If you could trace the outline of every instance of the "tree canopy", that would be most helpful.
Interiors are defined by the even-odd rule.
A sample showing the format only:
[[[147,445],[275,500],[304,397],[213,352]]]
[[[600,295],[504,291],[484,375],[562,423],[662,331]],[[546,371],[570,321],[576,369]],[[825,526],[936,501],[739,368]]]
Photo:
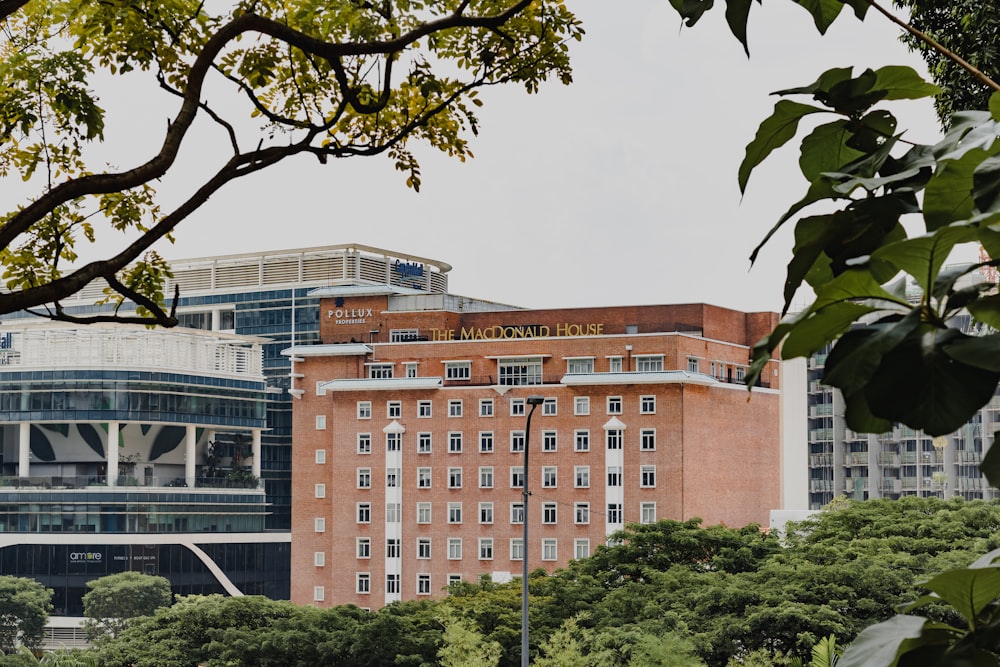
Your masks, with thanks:
[[[53,592],[34,580],[10,576],[0,576],[0,653],[11,653],[19,643],[31,649],[38,648],[43,637],[45,624],[52,609],[51,601]]]
[[[138,617],[153,615],[158,608],[171,605],[172,599],[170,583],[165,577],[147,575],[137,572],[126,571],[92,580],[87,582],[88,592],[81,598],[86,619],[84,626],[88,638],[92,640],[107,636],[115,637],[127,627],[130,621]]]

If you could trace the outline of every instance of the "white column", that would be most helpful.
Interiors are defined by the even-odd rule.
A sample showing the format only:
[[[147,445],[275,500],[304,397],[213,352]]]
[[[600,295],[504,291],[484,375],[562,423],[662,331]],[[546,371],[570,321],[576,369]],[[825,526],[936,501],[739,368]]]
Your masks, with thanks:
[[[261,475],[261,429],[252,429],[252,474],[259,479]]]
[[[19,458],[18,463],[19,473],[19,477],[25,478],[30,476],[30,422],[21,422],[19,425]]]
[[[193,424],[186,427],[185,446],[185,482],[189,488],[195,487],[196,463],[196,428]]]
[[[109,422],[107,425],[106,456],[107,464],[107,483],[109,487],[113,487],[117,486],[118,475],[119,447],[118,443],[119,437],[119,422]]]

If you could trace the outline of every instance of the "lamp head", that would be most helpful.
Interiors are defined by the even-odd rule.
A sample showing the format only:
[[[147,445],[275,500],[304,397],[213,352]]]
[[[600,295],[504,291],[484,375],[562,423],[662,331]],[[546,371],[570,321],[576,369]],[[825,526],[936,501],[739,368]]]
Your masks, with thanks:
[[[528,396],[526,399],[526,403],[529,405],[541,405],[544,401],[544,397],[535,395],[536,396]]]

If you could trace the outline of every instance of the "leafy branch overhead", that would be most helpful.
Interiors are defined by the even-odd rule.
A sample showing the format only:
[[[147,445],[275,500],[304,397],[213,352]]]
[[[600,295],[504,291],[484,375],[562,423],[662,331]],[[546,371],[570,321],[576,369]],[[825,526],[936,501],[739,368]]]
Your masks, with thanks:
[[[78,321],[109,319],[174,324],[175,318],[164,310],[163,285],[170,269],[151,248],[226,184],[297,155],[314,155],[321,164],[335,158],[387,155],[413,189],[420,189],[420,168],[411,146],[416,140],[462,160],[471,155],[467,137],[477,132],[480,87],[515,83],[534,93],[545,80],[571,81],[568,44],[584,35],[578,21],[560,0],[415,0],[387,3],[357,1],[326,3],[256,0],[223,7],[191,0],[111,0],[76,2],[53,0],[0,0],[0,176],[20,175],[33,195],[0,218],[0,260],[4,266],[0,313],[42,306],[47,316]],[[91,157],[94,145],[104,138],[105,116],[95,88],[113,76],[151,78],[176,110],[163,130],[163,119],[149,119],[148,133],[163,134],[160,149],[140,164],[123,169],[99,168]],[[160,209],[154,183],[171,171],[197,117],[209,118],[230,142],[230,154],[219,156],[213,172],[171,210]],[[60,303],[96,279],[105,281],[108,301],[117,306],[113,316],[76,320]],[[79,245],[110,235],[122,239],[123,250],[101,260],[77,265]],[[237,111],[211,104],[212,96],[223,84],[235,88],[247,104]],[[127,301],[136,304],[137,317],[116,313]],[[245,135],[248,116],[258,125]]]

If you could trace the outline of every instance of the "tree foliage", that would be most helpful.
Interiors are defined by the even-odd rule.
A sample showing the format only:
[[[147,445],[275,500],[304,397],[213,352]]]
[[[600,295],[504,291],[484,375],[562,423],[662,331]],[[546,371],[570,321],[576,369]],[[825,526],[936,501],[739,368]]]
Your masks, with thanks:
[[[0,576],[0,653],[12,653],[19,643],[30,649],[34,649],[39,646],[43,637],[45,624],[52,609],[51,601],[53,592],[34,580],[10,576]]]
[[[166,578],[128,571],[102,577],[87,582],[88,591],[82,598],[85,620],[84,626],[85,632],[90,641],[107,636],[115,637],[128,626],[129,622],[138,617],[153,615],[158,608],[171,605],[172,599],[170,583]]]
[[[467,138],[478,130],[479,88],[512,83],[534,93],[546,79],[572,80],[567,45],[584,34],[577,21],[560,0],[414,0],[386,3],[255,0],[205,4],[196,0],[111,0],[76,2],[61,0],[3,0],[0,13],[0,176],[21,175],[32,195],[0,217],[0,261],[4,266],[0,313],[52,304],[46,315],[71,320],[59,303],[92,281],[104,281],[110,303],[135,302],[140,321],[174,325],[173,315],[163,310],[163,283],[170,269],[152,248],[224,185],[295,156],[314,156],[321,164],[335,158],[387,155],[414,190],[420,188],[420,167],[412,147],[419,141],[462,160],[472,155]],[[146,131],[163,135],[160,149],[140,163],[119,168],[97,165],[92,148],[104,138],[106,115],[99,103],[98,87],[120,76],[155,82],[164,94],[166,107],[175,109],[164,132],[159,120]],[[169,174],[198,117],[210,119],[231,145],[229,155],[201,156],[215,171],[173,208],[161,209],[154,188],[157,180]],[[79,244],[110,236],[124,239],[124,248],[103,260],[77,265]],[[238,92],[245,105],[237,111],[211,104],[211,94],[223,85]],[[97,319],[136,319],[103,315]]]

